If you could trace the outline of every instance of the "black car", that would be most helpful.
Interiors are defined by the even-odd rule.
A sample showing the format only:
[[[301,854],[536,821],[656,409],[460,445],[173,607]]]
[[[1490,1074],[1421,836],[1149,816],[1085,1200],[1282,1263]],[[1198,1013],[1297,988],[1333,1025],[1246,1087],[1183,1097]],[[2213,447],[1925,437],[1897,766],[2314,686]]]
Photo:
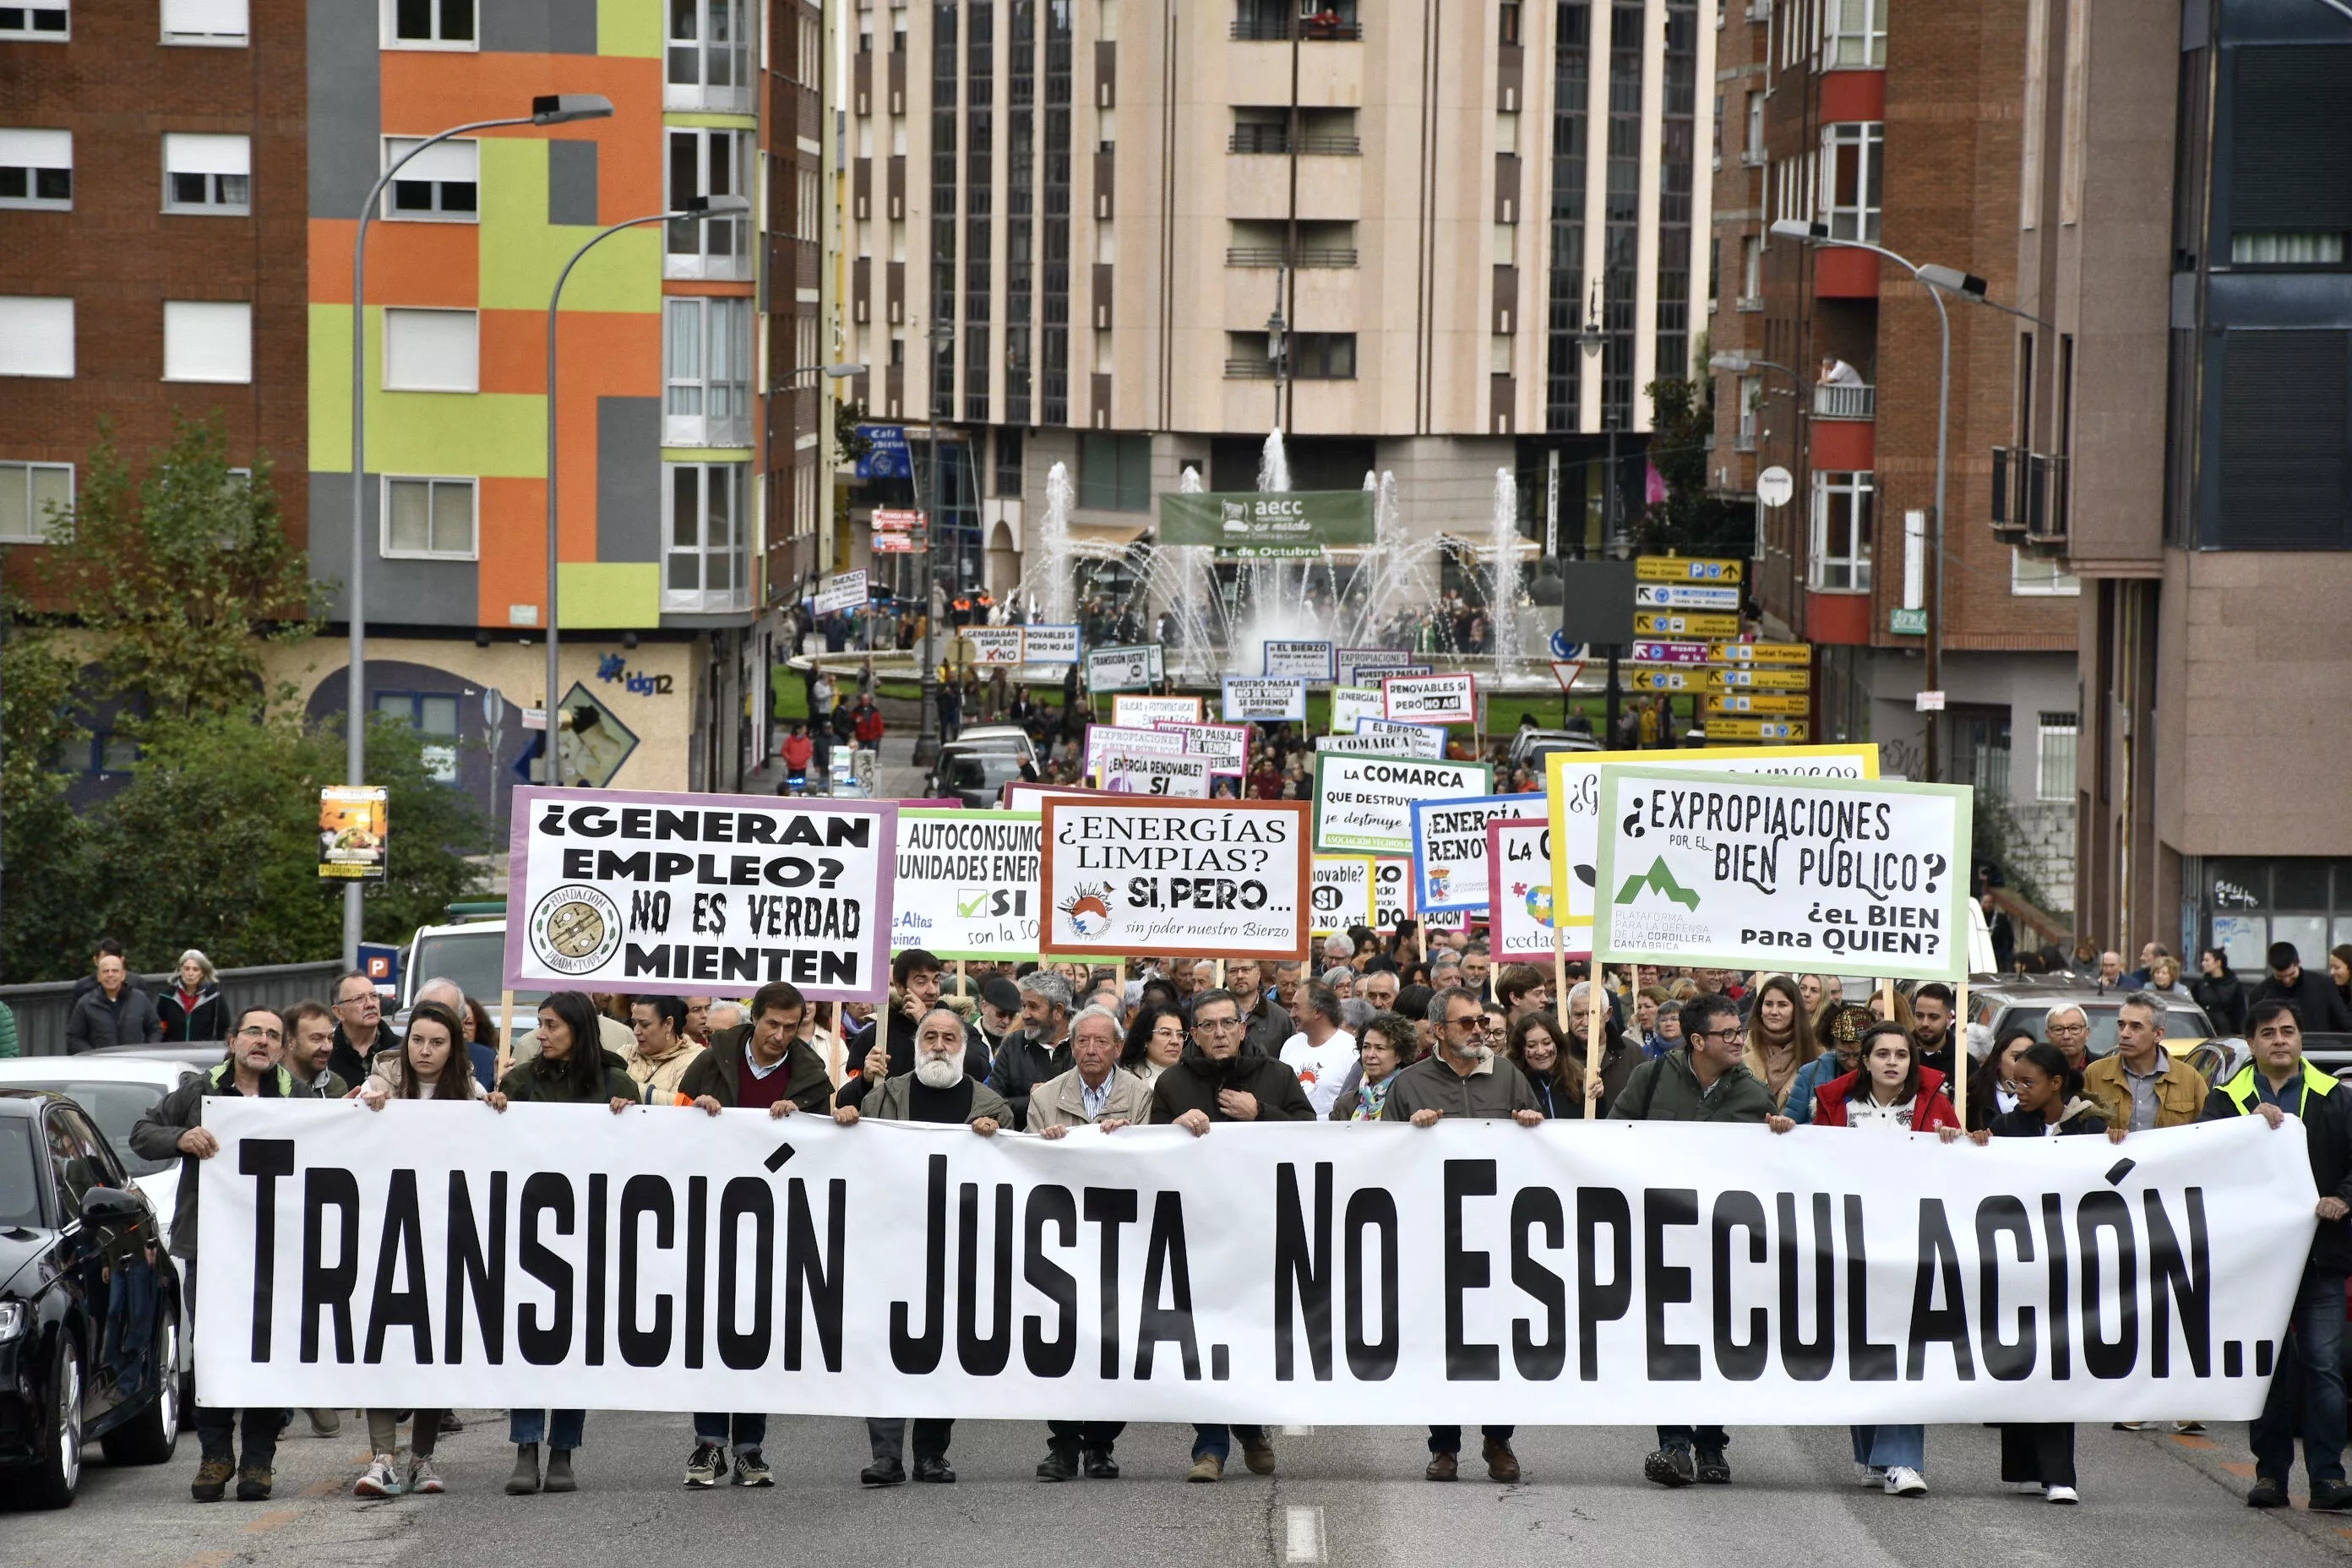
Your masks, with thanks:
[[[173,1260],[161,1249],[158,1220],[147,1199],[134,1189],[106,1139],[71,1099],[38,1090],[0,1090],[0,1494],[46,1507],[68,1506],[79,1489],[83,1443],[96,1436],[108,1461],[120,1464],[163,1464],[175,1448],[180,1422],[178,1274]]]

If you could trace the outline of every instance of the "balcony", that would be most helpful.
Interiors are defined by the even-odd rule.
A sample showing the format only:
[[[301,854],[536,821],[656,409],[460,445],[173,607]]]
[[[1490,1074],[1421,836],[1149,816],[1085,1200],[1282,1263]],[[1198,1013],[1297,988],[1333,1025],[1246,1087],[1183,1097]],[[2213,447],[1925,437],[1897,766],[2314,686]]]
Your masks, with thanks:
[[[1301,41],[1360,41],[1363,36],[1361,22],[1331,10],[1297,17],[1262,13],[1240,16],[1231,25],[1230,38],[1234,41],[1263,41],[1287,42],[1295,37]]]
[[[1229,138],[1229,153],[1235,154],[1265,154],[1287,155],[1292,149],[1287,126],[1277,124],[1249,124],[1237,126]],[[1354,135],[1304,132],[1297,139],[1297,151],[1303,155],[1360,156],[1360,138]]]
[[[1813,389],[1813,416],[1816,419],[1864,421],[1874,420],[1874,385],[1817,384]]]
[[[1307,246],[1299,247],[1295,254],[1286,252],[1285,247],[1231,247],[1226,253],[1226,266],[1235,268],[1276,268],[1286,264],[1297,269],[1327,268],[1352,268],[1358,266],[1358,252],[1353,248]]]
[[[1997,540],[2049,558],[2065,554],[2069,542],[2068,458],[2034,453],[2022,447],[1997,447],[1992,449],[1991,529]]]
[[[1733,437],[1732,448],[1737,453],[1753,453],[1757,447],[1757,434],[1753,428],[1743,428],[1737,431]]]
[[[1224,363],[1223,379],[1243,380],[1274,380],[1276,368],[1270,360],[1264,357],[1244,357],[1227,358]]]

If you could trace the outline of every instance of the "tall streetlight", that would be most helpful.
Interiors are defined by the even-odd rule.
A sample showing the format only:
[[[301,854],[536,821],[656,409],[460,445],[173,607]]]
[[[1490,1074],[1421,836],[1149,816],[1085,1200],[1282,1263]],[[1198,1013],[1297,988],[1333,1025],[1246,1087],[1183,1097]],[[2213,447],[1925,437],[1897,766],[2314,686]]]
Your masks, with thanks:
[[[368,717],[365,679],[364,581],[366,559],[364,415],[365,385],[364,265],[369,226],[378,210],[383,194],[403,167],[431,146],[471,132],[528,125],[549,126],[614,116],[612,100],[598,94],[555,94],[534,96],[530,115],[467,122],[431,135],[392,161],[371,189],[359,215],[353,258],[352,341],[352,548],[346,605],[349,632],[347,683],[347,783],[354,787],[365,784],[365,732]],[[345,963],[356,964],[362,927],[362,883],[355,879],[347,884],[344,894],[342,942]]]
[[[1607,460],[1604,471],[1602,559],[1612,559],[1619,545],[1617,520],[1617,422],[1611,415],[1603,398],[1601,418],[1607,435]],[[1607,657],[1604,718],[1604,745],[1613,745],[1622,705],[1621,645],[1612,643]],[[1598,358],[1608,342],[1601,319],[1601,282],[1596,278],[1589,293],[1587,320],[1576,338],[1588,358]]]
[[[1916,263],[1883,247],[1857,240],[1832,237],[1825,225],[1785,218],[1770,225],[1770,235],[1820,247],[1864,250],[1902,266],[1927,290],[1938,310],[1940,336],[1939,382],[1931,553],[1936,567],[1927,645],[1926,690],[1940,690],[1943,624],[1944,553],[1951,331],[1944,297],[1947,292],[1986,304],[1987,280],[1945,266]],[[1929,782],[1940,782],[1939,727],[1932,718],[1925,729],[1925,761]]]
[[[1805,410],[1803,396],[1805,382],[1795,369],[1770,361],[1738,353],[1717,353],[1710,355],[1709,370],[1741,377],[1757,371],[1775,371],[1790,378],[1795,390],[1792,395],[1796,415],[1801,426],[1797,444],[1801,450],[1803,443],[1801,429]],[[1759,576],[1765,553],[1763,506],[1759,500],[1756,507],[1756,531],[1754,552]]]
[[[582,244],[564,265],[551,291],[548,310],[546,388],[545,665],[543,781],[551,784],[558,782],[560,676],[558,500],[559,490],[557,399],[560,300],[572,270],[591,250],[611,236],[634,227],[672,221],[703,221],[748,215],[751,209],[748,197],[720,195],[688,197],[680,209],[641,216],[607,226]]]
[[[932,345],[934,402],[929,414],[930,511],[926,520],[923,563],[919,576],[925,591],[925,630],[915,649],[920,664],[919,695],[920,709],[914,756],[916,765],[928,766],[938,759],[941,742],[938,711],[939,686],[934,645],[943,605],[937,580],[938,533],[947,521],[948,508],[943,489],[942,412],[936,395],[940,384],[939,363],[954,342],[953,323],[936,319],[927,333]]]

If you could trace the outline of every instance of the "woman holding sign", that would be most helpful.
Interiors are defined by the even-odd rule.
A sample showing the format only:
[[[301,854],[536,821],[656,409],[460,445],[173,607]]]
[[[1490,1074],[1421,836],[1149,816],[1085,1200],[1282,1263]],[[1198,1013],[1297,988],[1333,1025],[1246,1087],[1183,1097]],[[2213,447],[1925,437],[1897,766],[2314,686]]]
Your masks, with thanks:
[[[585,993],[569,991],[551,994],[539,1008],[540,1052],[513,1068],[500,1084],[500,1091],[510,1103],[606,1104],[615,1115],[640,1102],[638,1088],[618,1058],[602,1048],[596,1007]],[[510,1438],[517,1447],[515,1469],[504,1488],[509,1494],[576,1491],[571,1457],[583,1437],[585,1410],[556,1410],[551,1413],[537,1409],[510,1411]],[[541,1442],[550,1443],[543,1482],[539,1464]]]

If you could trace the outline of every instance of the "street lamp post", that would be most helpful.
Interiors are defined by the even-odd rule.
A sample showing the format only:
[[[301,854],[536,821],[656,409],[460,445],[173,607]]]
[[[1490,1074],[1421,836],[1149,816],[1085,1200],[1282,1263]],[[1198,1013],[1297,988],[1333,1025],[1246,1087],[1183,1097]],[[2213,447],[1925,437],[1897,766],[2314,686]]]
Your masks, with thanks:
[[[1798,450],[1804,450],[1803,430],[1806,413],[1803,379],[1795,369],[1770,361],[1738,353],[1717,353],[1710,355],[1709,370],[1741,377],[1754,371],[1772,370],[1790,377],[1794,389],[1792,395],[1794,413],[1799,424],[1795,444]],[[1760,579],[1765,553],[1764,505],[1759,500],[1755,503],[1756,521],[1754,542],[1755,575]]]
[[[551,785],[558,782],[560,672],[559,584],[558,338],[560,300],[572,271],[593,248],[608,237],[625,229],[674,220],[703,221],[750,213],[751,204],[742,195],[690,196],[680,210],[646,216],[608,226],[582,244],[564,265],[551,293],[547,323],[545,594],[545,676],[542,780]]]
[[[1607,458],[1603,479],[1603,526],[1601,559],[1613,559],[1620,547],[1617,521],[1617,421],[1609,414],[1604,398],[1601,416],[1607,437]],[[1607,653],[1603,745],[1613,745],[1622,705],[1621,645],[1612,643]],[[1606,345],[1607,336],[1600,320],[1601,283],[1595,279],[1588,301],[1588,317],[1576,340],[1588,357],[1598,357]]]
[[[1916,263],[1885,247],[1864,241],[1831,237],[1824,225],[1784,218],[1770,225],[1771,235],[1832,248],[1853,248],[1869,252],[1904,267],[1928,292],[1938,310],[1940,337],[1939,375],[1931,553],[1935,567],[1926,654],[1925,689],[1940,690],[1944,593],[1944,539],[1947,487],[1950,351],[1950,326],[1944,296],[1948,291],[1981,303],[1989,288],[1985,280],[1948,267]],[[1931,717],[1925,729],[1925,761],[1928,782],[1941,782],[1939,721]]]
[[[925,631],[916,648],[920,662],[919,697],[920,707],[914,760],[917,766],[928,766],[937,760],[941,746],[938,707],[939,689],[935,644],[942,605],[937,580],[938,540],[949,512],[943,488],[942,410],[935,402],[930,411],[929,462],[931,470],[930,508],[926,521],[923,562],[919,579],[924,586]],[[935,395],[939,384],[938,359],[952,345],[954,331],[951,322],[936,319],[928,332],[933,346],[933,384]]]
[[[368,716],[365,680],[364,580],[366,561],[364,413],[365,385],[364,266],[368,232],[383,194],[403,167],[431,146],[471,132],[530,125],[550,126],[613,116],[615,109],[608,98],[594,94],[552,94],[534,97],[529,115],[467,122],[428,136],[391,162],[373,186],[359,213],[354,242],[351,357],[352,426],[352,549],[346,595],[349,645],[347,678],[347,783],[354,787],[365,784],[365,731]],[[362,883],[355,879],[345,885],[341,942],[345,963],[356,964],[362,927]]]

